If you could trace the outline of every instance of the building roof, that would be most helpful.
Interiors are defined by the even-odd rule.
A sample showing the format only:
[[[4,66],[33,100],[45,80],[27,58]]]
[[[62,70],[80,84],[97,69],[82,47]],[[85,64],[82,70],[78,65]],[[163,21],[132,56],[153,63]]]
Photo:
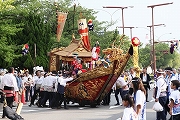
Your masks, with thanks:
[[[77,53],[78,57],[92,57],[91,52],[92,51],[89,51],[86,49],[85,48],[83,45],[82,41],[80,40],[73,39],[69,45],[69,46],[66,47],[62,49],[60,49],[56,52],[52,53],[55,55],[58,55],[64,57],[73,57],[75,53],[76,55]]]

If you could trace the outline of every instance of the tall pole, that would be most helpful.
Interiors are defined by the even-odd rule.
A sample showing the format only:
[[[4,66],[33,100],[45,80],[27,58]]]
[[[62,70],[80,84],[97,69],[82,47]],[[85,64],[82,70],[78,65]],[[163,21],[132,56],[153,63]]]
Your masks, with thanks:
[[[152,43],[153,48],[152,46],[153,54],[153,71],[154,69],[153,73],[155,74],[156,70],[156,60],[155,51],[154,38],[154,10],[153,12],[154,7],[159,6],[167,5],[172,4],[173,4],[173,2],[171,3],[166,3],[154,5],[147,6],[148,8],[152,8],[152,39],[153,45]]]
[[[118,8],[122,10],[122,23],[123,33],[124,35],[124,9],[128,8],[129,7],[125,7],[115,6],[106,6],[102,8]],[[133,7],[132,5],[131,7]]]
[[[132,29],[136,27],[123,27],[125,26],[119,27],[117,25],[117,28],[124,28],[122,29],[127,28],[131,29],[130,30],[130,36],[132,40]]]
[[[151,31],[152,26],[153,25],[149,26],[146,26],[150,28],[150,43],[152,46],[152,29]],[[165,26],[165,24],[154,24],[154,28],[156,26]]]
[[[152,40],[153,44],[152,50],[153,52],[153,61],[154,63],[153,62],[154,73],[155,75],[156,69],[156,61],[155,50],[154,37],[154,15],[153,8],[155,7],[152,7],[152,38],[153,42]]]
[[[124,13],[123,12],[124,8],[122,8],[122,21],[123,33],[124,35]]]

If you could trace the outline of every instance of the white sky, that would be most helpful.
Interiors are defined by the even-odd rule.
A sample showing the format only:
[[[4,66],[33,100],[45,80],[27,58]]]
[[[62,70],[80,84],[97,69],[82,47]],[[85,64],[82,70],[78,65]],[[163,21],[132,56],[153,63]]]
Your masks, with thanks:
[[[179,35],[180,29],[180,15],[178,14],[180,11],[180,0],[73,0],[77,5],[78,3],[83,7],[90,8],[88,9],[93,9],[100,12],[97,15],[97,19],[100,21],[107,21],[111,22],[111,17],[113,21],[118,21],[116,25],[110,28],[110,30],[114,30],[117,26],[122,26],[122,18],[121,9],[109,8],[103,8],[103,6],[135,6],[132,8],[124,9],[124,26],[127,27],[140,27],[138,28],[134,28],[132,33],[134,37],[138,37],[142,43],[143,42],[145,44],[149,42],[149,36],[147,38],[147,34],[148,34],[148,36],[150,32],[148,27],[145,27],[153,24],[152,23],[152,10],[151,8],[147,8],[147,6],[152,5],[165,3],[169,2],[173,2],[173,4],[163,6],[159,6],[154,8],[154,24],[164,24],[167,26],[165,27],[161,26],[157,27],[155,27],[155,39],[158,39],[162,41],[167,40],[177,39],[178,41],[180,38],[180,33]],[[130,29],[125,29],[125,34],[130,37]],[[122,34],[122,28],[119,28],[120,34]],[[168,34],[171,33],[173,34]]]

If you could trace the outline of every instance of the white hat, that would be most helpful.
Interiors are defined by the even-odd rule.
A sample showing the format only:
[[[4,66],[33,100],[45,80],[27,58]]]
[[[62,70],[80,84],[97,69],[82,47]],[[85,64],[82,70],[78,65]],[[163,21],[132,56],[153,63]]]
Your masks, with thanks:
[[[164,74],[166,72],[157,70],[156,72],[160,74]]]
[[[2,69],[0,69],[0,75],[4,73],[6,72]]]

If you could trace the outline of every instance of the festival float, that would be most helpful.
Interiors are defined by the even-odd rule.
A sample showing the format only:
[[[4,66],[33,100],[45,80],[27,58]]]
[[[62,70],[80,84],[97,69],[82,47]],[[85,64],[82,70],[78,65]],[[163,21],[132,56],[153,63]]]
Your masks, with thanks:
[[[108,67],[102,66],[104,65],[96,67],[84,73],[79,74],[78,77],[68,84],[65,89],[65,94],[66,98],[78,103],[79,103],[80,106],[89,105],[91,105],[91,107],[94,107],[100,103],[103,99],[109,92],[116,81],[118,77],[119,77],[127,63],[130,57],[133,53],[133,47],[131,46],[127,52],[128,53],[124,53],[120,48],[114,46],[111,48],[104,49],[102,52],[106,55],[104,56],[108,55],[110,56],[109,58],[110,64]]]
[[[113,47],[102,50],[105,59],[108,55],[108,57],[110,64],[106,67],[104,66],[102,61],[100,61],[101,63],[97,66],[90,69],[85,72],[82,72],[77,75],[78,77],[72,81],[67,83],[66,87],[65,88],[65,96],[69,101],[73,101],[74,102],[79,103],[80,106],[91,105],[89,106],[94,107],[99,104],[103,99],[109,92],[116,81],[122,72],[126,65],[130,57],[131,56],[135,53],[133,60],[137,62],[138,60],[138,51],[139,39],[135,38],[132,39],[132,44],[129,49],[128,51],[124,52],[120,47],[120,45],[113,45],[111,46]],[[72,62],[74,53],[77,53],[80,58],[84,59],[83,61],[91,63],[93,61],[91,53],[91,48],[89,40],[86,19],[82,19],[78,20],[78,31],[81,37],[81,39],[80,40],[76,40],[74,36],[72,37],[72,41],[68,47],[64,48],[62,48],[52,51],[50,57],[50,66],[51,70],[57,70],[57,64],[54,64],[53,61],[55,62],[61,60],[65,62]],[[138,64],[135,64],[136,70],[138,71],[139,69]],[[121,39],[124,39],[122,38],[126,35],[122,35]],[[74,45],[75,47],[72,46]]]

